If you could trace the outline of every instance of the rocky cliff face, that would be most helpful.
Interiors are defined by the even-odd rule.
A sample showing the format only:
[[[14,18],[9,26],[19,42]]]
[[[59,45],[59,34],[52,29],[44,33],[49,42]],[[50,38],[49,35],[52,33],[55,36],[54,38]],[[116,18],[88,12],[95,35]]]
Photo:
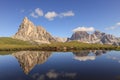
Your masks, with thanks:
[[[26,16],[23,20],[23,21],[19,27],[18,32],[12,37],[14,38],[26,41],[34,41],[40,43],[49,43],[53,41],[55,41],[55,40],[44,28],[40,26],[35,26]]]
[[[96,31],[92,34],[90,34],[85,31],[78,31],[74,33],[73,34],[69,40],[67,41],[73,41],[73,40],[81,42],[90,43],[94,43],[107,44],[119,45],[120,43],[120,38],[118,38],[112,35],[100,32],[101,31]]]
[[[48,58],[51,54],[50,52],[44,52],[30,51],[21,51],[19,52],[14,53],[11,55],[15,56],[19,63],[24,72],[24,73],[28,74],[34,67],[35,65],[39,64],[43,64]]]

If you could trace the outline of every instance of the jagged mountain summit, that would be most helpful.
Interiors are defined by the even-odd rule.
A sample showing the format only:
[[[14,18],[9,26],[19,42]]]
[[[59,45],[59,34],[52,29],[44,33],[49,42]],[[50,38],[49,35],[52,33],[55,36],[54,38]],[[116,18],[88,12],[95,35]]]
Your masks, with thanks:
[[[40,26],[35,26],[26,16],[23,20],[23,21],[19,27],[18,31],[13,37],[13,38],[22,40],[27,41],[33,41],[39,43],[49,43],[53,41],[57,41],[51,36],[51,34],[47,32],[44,28]]]
[[[71,37],[71,39],[70,37],[68,41],[76,41],[88,43],[95,43],[106,44],[119,45],[120,45],[120,38],[114,36],[109,34],[104,33],[99,31],[96,31],[92,34],[87,33],[89,32],[83,31],[77,31],[73,33]]]

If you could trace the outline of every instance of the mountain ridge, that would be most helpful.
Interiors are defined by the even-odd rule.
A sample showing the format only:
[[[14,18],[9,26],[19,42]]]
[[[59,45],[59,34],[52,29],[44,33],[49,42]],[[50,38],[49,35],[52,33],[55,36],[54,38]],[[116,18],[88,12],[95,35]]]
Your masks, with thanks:
[[[95,43],[106,44],[119,45],[120,45],[120,38],[118,37],[112,36],[114,35],[104,33],[99,31],[95,31],[91,34],[90,34],[85,31],[77,31],[73,33],[71,37],[71,39],[70,37],[68,41],[75,41],[89,43]]]
[[[36,26],[26,17],[25,17],[19,27],[18,32],[16,32],[16,34],[11,38],[19,39],[25,41],[35,42],[39,44],[44,43],[50,44],[52,42],[64,42],[75,41],[87,43],[92,43],[107,44],[116,45],[120,45],[120,38],[114,36],[110,34],[107,34],[99,31],[97,30],[93,32],[95,33],[90,34],[86,31],[78,31],[74,32],[70,38],[66,38],[54,37],[41,26]]]

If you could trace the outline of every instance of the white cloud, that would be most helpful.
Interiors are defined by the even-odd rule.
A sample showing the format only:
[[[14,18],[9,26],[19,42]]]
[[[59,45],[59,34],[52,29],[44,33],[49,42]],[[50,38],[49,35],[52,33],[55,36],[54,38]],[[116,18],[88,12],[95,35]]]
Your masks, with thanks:
[[[59,14],[54,11],[50,12],[48,12],[45,14],[45,18],[47,18],[49,20],[54,20],[55,17],[60,17],[58,18],[66,17],[70,17],[76,15],[72,12],[74,11],[70,11],[59,13]]]
[[[72,12],[74,11],[68,11],[66,12],[60,13],[61,18],[62,17],[66,17],[72,16],[76,15]]]
[[[93,32],[95,30],[94,27],[78,27],[74,29],[73,28],[73,32],[82,31]]]
[[[43,11],[39,8],[37,8],[36,7],[35,12],[38,16],[43,16],[44,15]]]
[[[112,30],[117,28],[120,27],[120,22],[116,23],[114,26],[108,27],[105,29],[107,30]]]
[[[120,26],[120,22],[119,22],[115,25]]]
[[[112,30],[118,27],[116,26],[112,26],[105,29],[108,30]]]
[[[59,15],[55,12],[53,10],[52,12],[48,12],[45,14],[45,18],[47,18],[49,20],[55,20],[53,19]]]
[[[30,16],[34,18],[44,17],[49,20],[54,20],[55,17],[61,18],[66,17],[70,17],[75,15],[76,14],[72,11],[62,12],[58,13],[54,11],[49,11],[44,14],[43,10],[39,8],[37,8],[32,12],[31,11]]]
[[[32,18],[37,18],[44,15],[43,11],[39,8],[37,8],[33,11],[35,12],[30,13],[30,16],[34,17]]]
[[[34,18],[38,18],[40,16],[36,15],[33,11],[30,15],[31,16]]]

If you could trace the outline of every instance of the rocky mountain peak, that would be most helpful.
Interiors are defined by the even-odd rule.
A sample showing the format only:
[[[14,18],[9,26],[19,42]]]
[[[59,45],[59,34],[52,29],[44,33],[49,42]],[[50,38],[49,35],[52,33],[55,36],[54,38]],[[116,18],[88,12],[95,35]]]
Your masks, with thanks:
[[[24,21],[28,21],[30,20],[26,17],[24,17],[23,21],[26,22]]]
[[[16,34],[20,35],[22,31],[24,35],[29,35],[30,32],[35,29],[35,25],[26,17],[25,17],[19,27],[18,31],[19,32],[15,34],[18,35]]]
[[[28,24],[32,23],[33,24],[27,17],[24,17],[24,19],[22,21],[23,24]]]
[[[12,37],[14,38],[26,41],[31,41],[39,43],[50,43],[51,41],[55,41],[55,39],[50,35],[51,34],[47,32],[44,28],[40,26],[36,26],[26,17],[25,17],[19,27],[18,32]]]
[[[84,41],[84,38],[89,36],[89,34],[85,31],[76,31],[78,32],[74,32],[71,38],[71,40],[79,40],[83,39]]]
[[[97,30],[93,33],[96,34],[101,34],[101,32]]]

